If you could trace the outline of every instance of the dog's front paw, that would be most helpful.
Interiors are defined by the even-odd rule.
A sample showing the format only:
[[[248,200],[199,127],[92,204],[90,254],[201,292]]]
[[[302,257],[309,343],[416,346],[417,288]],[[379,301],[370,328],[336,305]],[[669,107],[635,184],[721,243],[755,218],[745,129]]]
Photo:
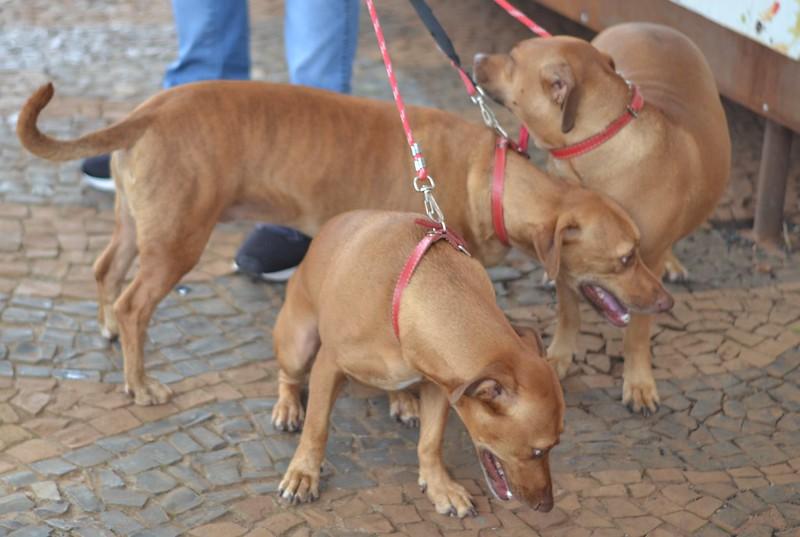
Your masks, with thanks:
[[[301,403],[297,397],[286,396],[280,397],[272,412],[272,425],[275,430],[293,432],[299,431],[302,425],[304,418],[304,411]]]
[[[101,328],[101,336],[105,339],[110,342],[116,341],[119,335],[117,327],[110,327],[107,325],[103,325]]]
[[[320,476],[319,465],[311,465],[311,469],[299,464],[295,464],[293,460],[279,485],[278,492],[280,499],[292,504],[310,502],[319,498],[319,482]]]
[[[464,487],[451,479],[448,476],[425,480],[421,475],[418,482],[421,488],[427,495],[434,505],[437,512],[441,514],[461,518],[468,516],[477,516],[477,512],[472,501],[471,496]]]
[[[625,375],[623,381],[622,402],[633,412],[637,413],[641,412],[643,416],[648,417],[658,411],[660,400],[655,381],[651,375],[639,377],[632,375]]]
[[[125,388],[125,392],[133,396],[136,405],[145,406],[157,405],[166,403],[171,399],[172,393],[170,388],[151,377],[144,376],[141,381],[131,382],[126,383]]]
[[[419,421],[420,405],[419,398],[413,394],[406,391],[400,391],[398,392],[390,392],[389,396],[390,402],[390,417],[410,428],[415,428],[419,427]]]
[[[665,269],[664,273],[667,280],[672,283],[687,282],[691,279],[688,270],[673,253],[670,253],[665,263]]]
[[[548,362],[555,371],[559,379],[563,380],[566,376],[572,363],[572,357],[573,356],[569,355],[564,357],[547,357]]]
[[[556,348],[554,344],[552,344],[547,350],[547,354],[546,358],[548,362],[555,371],[559,379],[564,379],[566,376],[573,361],[573,353],[571,350],[567,350]]]

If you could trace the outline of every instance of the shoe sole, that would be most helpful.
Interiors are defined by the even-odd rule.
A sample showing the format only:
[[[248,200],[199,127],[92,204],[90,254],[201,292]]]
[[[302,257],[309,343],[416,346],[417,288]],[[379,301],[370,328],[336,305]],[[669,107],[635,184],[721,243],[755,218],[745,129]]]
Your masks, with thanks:
[[[265,281],[276,283],[286,282],[296,270],[298,267],[292,267],[290,268],[268,273],[260,273],[257,277]],[[234,270],[243,274],[250,274],[241,271],[237,263],[234,261],[233,266]]]
[[[112,179],[97,178],[84,173],[82,177],[83,182],[88,186],[96,190],[104,192],[112,193],[116,192],[115,183]]]

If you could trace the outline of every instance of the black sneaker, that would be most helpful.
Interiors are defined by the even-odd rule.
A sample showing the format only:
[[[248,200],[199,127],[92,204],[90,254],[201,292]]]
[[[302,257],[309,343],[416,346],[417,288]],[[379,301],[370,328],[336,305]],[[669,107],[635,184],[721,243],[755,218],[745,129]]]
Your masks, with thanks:
[[[274,225],[257,224],[240,247],[235,257],[234,268],[238,271],[249,276],[273,282],[286,282],[302,260],[309,246],[311,239],[305,235],[293,229]]]
[[[115,183],[111,177],[110,166],[110,154],[107,154],[85,159],[80,166],[83,173],[83,181],[91,187],[97,190],[105,192],[115,192]]]

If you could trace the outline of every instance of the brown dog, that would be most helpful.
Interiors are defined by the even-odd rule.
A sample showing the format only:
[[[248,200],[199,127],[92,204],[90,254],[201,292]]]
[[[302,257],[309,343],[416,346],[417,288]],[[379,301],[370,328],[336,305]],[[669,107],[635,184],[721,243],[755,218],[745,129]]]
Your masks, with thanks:
[[[94,265],[100,304],[100,322],[106,337],[120,335],[124,357],[126,388],[139,404],[164,403],[170,390],[144,374],[142,349],[146,327],[157,304],[197,262],[217,221],[224,218],[247,217],[291,226],[313,236],[330,217],[357,208],[420,210],[421,198],[411,187],[413,169],[393,105],[389,103],[294,86],[249,82],[217,81],[184,85],[157,94],[117,124],[72,141],[56,141],[36,129],[37,116],[54,94],[51,84],[39,88],[21,110],[16,131],[22,143],[32,153],[50,160],[69,160],[114,150],[112,168],[117,188],[116,226],[109,245]],[[506,226],[511,243],[539,257],[552,277],[559,274],[575,289],[583,288],[612,320],[624,322],[628,307],[637,311],[657,312],[671,307],[671,298],[639,258],[639,231],[625,212],[605,196],[549,178],[523,157],[509,153],[504,196]],[[464,235],[474,256],[487,265],[499,262],[508,250],[497,240],[492,226],[489,171],[494,150],[494,135],[487,129],[438,110],[411,108],[410,118],[438,184],[436,194],[452,228]],[[126,274],[137,253],[141,267],[129,287],[119,295]]]
[[[501,501],[515,497],[539,510],[548,511],[554,506],[548,456],[563,429],[564,401],[558,378],[535,345],[519,336],[497,305],[493,286],[481,264],[441,241],[424,255],[401,299],[397,337],[392,328],[393,288],[407,259],[428,230],[414,223],[419,214],[357,210],[335,217],[323,227],[288,285],[286,299],[274,328],[275,353],[281,368],[279,398],[273,410],[273,423],[279,428],[291,421],[298,425],[303,417],[299,386],[311,367],[308,410],[300,442],[280,485],[280,494],[286,501],[309,501],[318,498],[320,466],[324,458],[330,412],[342,382],[348,377],[384,390],[399,390],[420,382],[419,482],[440,513],[462,517],[475,511],[468,492],[450,477],[442,461],[441,448],[449,404],[457,411],[473,440],[490,490]]]
[[[660,25],[637,23],[615,26],[599,34],[591,43],[567,36],[522,41],[507,55],[476,55],[474,70],[480,84],[525,123],[538,147],[551,150],[574,144],[603,131],[613,120],[625,114],[633,96],[625,78],[638,85],[646,103],[637,117],[604,144],[579,156],[563,160],[550,159],[550,170],[555,174],[609,195],[627,209],[641,230],[641,250],[644,263],[659,277],[671,261],[673,271],[685,271],[671,253],[671,246],[706,220],[726,187],[730,164],[730,142],[726,120],[712,73],[699,49],[681,33]],[[652,317],[645,315],[634,315],[624,337],[625,364],[622,402],[646,414],[657,409],[659,398],[652,373],[649,336]],[[577,295],[558,281],[559,325],[548,353],[563,378],[576,350],[579,323]]]

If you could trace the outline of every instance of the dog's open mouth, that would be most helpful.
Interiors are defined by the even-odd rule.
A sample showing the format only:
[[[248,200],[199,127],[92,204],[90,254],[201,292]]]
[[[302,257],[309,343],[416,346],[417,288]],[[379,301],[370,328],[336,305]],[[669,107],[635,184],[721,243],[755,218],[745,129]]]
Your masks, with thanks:
[[[511,490],[503,467],[498,458],[486,449],[479,449],[479,457],[483,470],[485,478],[493,494],[499,499],[505,501],[510,500],[512,496]]]
[[[614,295],[609,291],[602,287],[595,284],[585,283],[580,285],[580,289],[585,298],[594,306],[596,310],[600,313],[612,324],[619,327],[623,327],[627,326],[630,320],[630,314],[628,308]]]

